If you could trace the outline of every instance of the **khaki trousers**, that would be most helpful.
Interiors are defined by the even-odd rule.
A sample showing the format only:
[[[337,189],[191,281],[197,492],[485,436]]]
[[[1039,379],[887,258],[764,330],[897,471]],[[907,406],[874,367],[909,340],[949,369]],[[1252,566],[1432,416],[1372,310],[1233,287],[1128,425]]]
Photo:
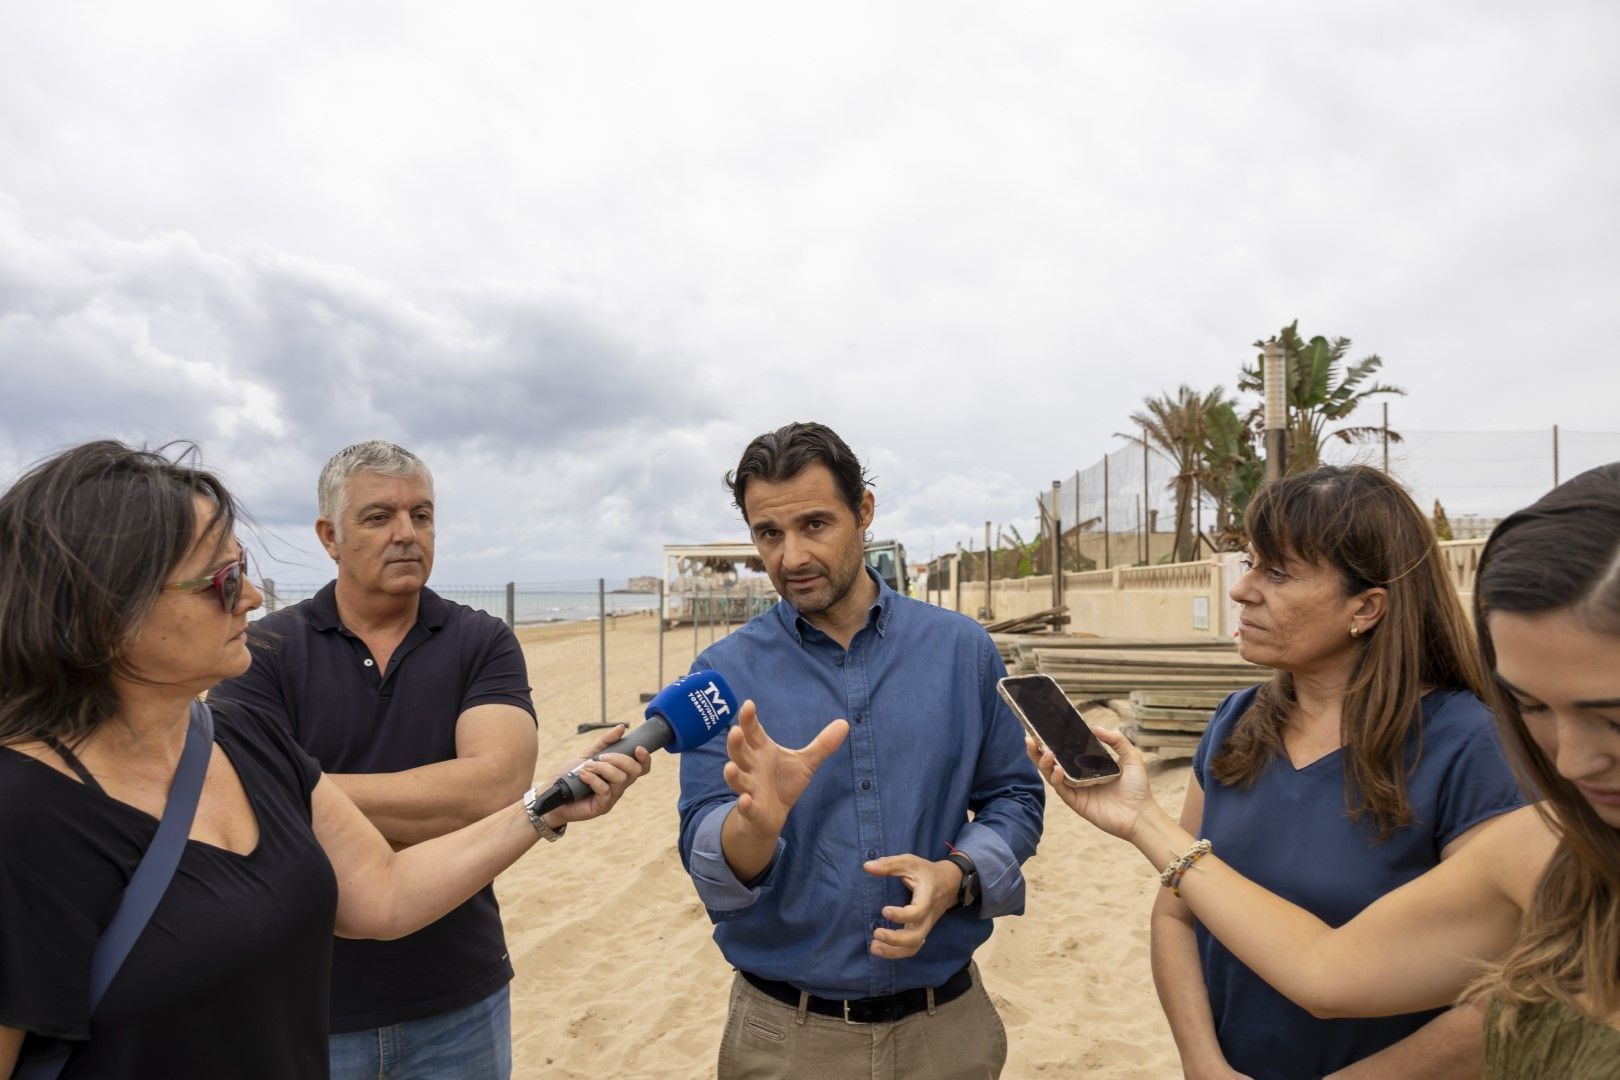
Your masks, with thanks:
[[[717,1080],[997,1080],[1005,1063],[1008,1046],[1005,1030],[974,965],[972,987],[957,999],[892,1023],[857,1024],[800,1010],[762,994],[739,975],[734,976],[728,1016],[719,1051]]]

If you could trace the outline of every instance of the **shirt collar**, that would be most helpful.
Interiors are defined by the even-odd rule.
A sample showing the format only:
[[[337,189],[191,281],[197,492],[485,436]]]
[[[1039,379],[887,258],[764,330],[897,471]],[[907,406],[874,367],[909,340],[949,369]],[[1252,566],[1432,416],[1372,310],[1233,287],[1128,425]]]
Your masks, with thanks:
[[[885,636],[896,605],[895,601],[898,594],[869,566],[862,566],[866,573],[877,585],[878,591],[876,599],[868,611],[867,626],[875,626],[878,636]],[[797,643],[804,644],[804,631],[823,633],[782,598],[777,605],[778,616],[784,627]]]
[[[342,629],[335,598],[336,579],[321,588],[310,600],[309,613],[309,623],[314,630],[321,631]],[[441,630],[446,624],[449,612],[449,603],[424,586],[420,592],[417,623],[433,631]]]

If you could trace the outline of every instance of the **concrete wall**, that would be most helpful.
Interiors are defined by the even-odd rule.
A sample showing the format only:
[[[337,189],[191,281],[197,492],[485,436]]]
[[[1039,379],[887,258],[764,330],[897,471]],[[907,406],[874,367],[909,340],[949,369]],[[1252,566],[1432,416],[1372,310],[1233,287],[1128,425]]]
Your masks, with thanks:
[[[1204,636],[1222,638],[1228,636],[1222,585],[1222,567],[1218,561],[1208,561],[1064,575],[1064,602],[1069,606],[1069,631],[1110,637],[1177,638]],[[1033,614],[1053,606],[1051,576],[991,581],[990,610],[995,621]],[[962,585],[962,611],[978,616],[986,601],[983,582]],[[955,592],[924,597],[954,609]]]
[[[1227,596],[1241,574],[1240,555],[1228,553],[1204,561],[1067,574],[1064,578],[1064,602],[1069,606],[1070,632],[1127,638],[1198,638],[1231,639],[1237,627],[1237,607]],[[992,580],[989,602],[991,617],[997,621],[1033,614],[1053,606],[1051,576]],[[1484,542],[1479,539],[1441,543],[1441,557],[1465,607],[1471,606],[1474,577]],[[983,582],[962,584],[961,611],[981,618],[986,600]],[[924,593],[921,598],[955,609],[955,589]]]

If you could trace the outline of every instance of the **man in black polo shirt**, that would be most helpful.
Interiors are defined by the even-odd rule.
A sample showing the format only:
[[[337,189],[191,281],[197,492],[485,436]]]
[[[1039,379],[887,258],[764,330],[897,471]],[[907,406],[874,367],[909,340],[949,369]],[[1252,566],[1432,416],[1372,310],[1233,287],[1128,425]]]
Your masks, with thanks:
[[[395,846],[405,846],[460,828],[516,801],[533,781],[537,750],[536,723],[522,650],[505,624],[485,613],[446,601],[425,587],[433,560],[434,514],[432,476],[420,458],[390,443],[375,440],[348,447],[329,460],[320,477],[317,535],[337,566],[337,577],[312,598],[268,616],[254,626],[250,671],[215,688],[210,697],[240,702],[282,719],[295,738]],[[397,942],[338,940],[334,943],[331,1059],[333,1080],[364,1076],[502,1078],[511,1074],[508,984],[512,976],[493,888],[488,886],[437,922]]]

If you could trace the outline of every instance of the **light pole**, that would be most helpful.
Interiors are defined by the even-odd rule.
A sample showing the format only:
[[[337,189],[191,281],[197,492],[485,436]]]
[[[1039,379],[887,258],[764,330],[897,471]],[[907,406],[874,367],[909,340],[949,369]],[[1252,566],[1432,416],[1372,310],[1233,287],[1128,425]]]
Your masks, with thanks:
[[[1286,361],[1281,343],[1274,337],[1263,344],[1264,359],[1263,363],[1264,413],[1266,459],[1265,475],[1268,483],[1280,480],[1286,470],[1287,407],[1286,394]]]

